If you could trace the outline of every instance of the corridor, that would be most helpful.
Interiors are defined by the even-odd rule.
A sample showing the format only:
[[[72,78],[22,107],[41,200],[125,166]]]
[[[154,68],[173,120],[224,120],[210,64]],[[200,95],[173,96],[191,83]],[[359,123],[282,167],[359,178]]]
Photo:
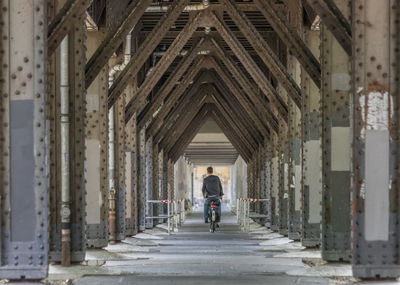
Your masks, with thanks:
[[[70,280],[78,284],[147,283],[202,283],[319,284],[374,280],[397,280],[400,276],[400,7],[399,0],[20,0],[0,0],[0,283],[14,281]],[[227,209],[239,215],[240,230],[227,210],[220,232],[210,234],[198,214],[203,199],[202,184],[213,173],[221,179],[214,184],[222,185]],[[185,213],[190,216],[182,225]]]
[[[306,273],[306,269],[310,267],[302,262],[302,256],[311,261],[321,261],[319,251],[307,251],[298,243],[288,243],[284,237],[273,233],[258,225],[252,223],[252,230],[250,234],[240,231],[236,221],[236,217],[228,212],[223,212],[223,220],[220,230],[214,234],[208,233],[208,225],[204,224],[200,211],[196,211],[188,217],[183,227],[170,236],[158,231],[147,231],[149,236],[139,235],[142,245],[140,249],[134,246],[128,246],[136,243],[134,237],[122,242],[126,245],[109,246],[106,250],[108,254],[103,253],[103,258],[107,255],[107,261],[103,264],[101,260],[97,261],[101,268],[101,272],[88,268],[83,268],[80,274],[88,274],[88,277],[79,277],[72,283],[77,285],[102,284],[121,284],[166,285],[223,284],[236,285],[249,284],[254,285],[277,284],[281,285],[302,284],[306,285],[321,284],[333,284],[334,280],[345,280],[350,281],[351,277],[320,278],[317,273]],[[50,269],[49,280],[57,280],[57,276],[64,277],[61,273],[64,269],[59,268]],[[337,265],[337,272],[351,274],[350,265]],[[89,258],[100,255],[94,251],[88,251]],[[269,240],[274,240],[270,246],[259,244]],[[326,270],[327,274],[332,274],[332,268],[330,273]]]

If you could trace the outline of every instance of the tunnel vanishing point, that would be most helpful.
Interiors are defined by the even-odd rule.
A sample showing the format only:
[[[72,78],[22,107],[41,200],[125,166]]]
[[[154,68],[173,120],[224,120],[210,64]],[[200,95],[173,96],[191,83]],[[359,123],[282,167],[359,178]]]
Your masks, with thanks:
[[[400,5],[396,0],[238,0],[2,0],[0,10],[1,101],[0,112],[0,176],[0,279],[41,279],[47,276],[49,263],[60,263],[66,266],[83,261],[87,249],[104,247],[156,225],[159,208],[148,201],[157,200],[190,200],[187,180],[196,164],[229,164],[234,168],[232,181],[245,180],[245,187],[233,186],[232,198],[268,199],[268,204],[253,210],[266,215],[263,225],[309,247],[319,247],[323,260],[351,262],[354,278],[400,278],[400,186],[397,180],[399,175]],[[231,143],[230,149],[206,144],[194,148],[192,142],[205,122],[212,120]]]

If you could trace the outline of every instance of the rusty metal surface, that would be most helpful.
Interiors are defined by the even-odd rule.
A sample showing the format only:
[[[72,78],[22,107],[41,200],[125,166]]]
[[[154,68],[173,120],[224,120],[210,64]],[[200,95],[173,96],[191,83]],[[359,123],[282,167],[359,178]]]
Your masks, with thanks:
[[[47,51],[48,57],[54,52],[61,42],[63,38],[67,35],[76,22],[78,22],[81,17],[85,12],[90,5],[93,0],[67,0],[64,6],[54,18],[50,24],[48,28],[47,47]]]
[[[154,28],[151,33],[144,41],[140,46],[138,50],[132,57],[128,64],[114,82],[109,91],[109,106],[112,106],[116,101],[125,88],[131,78],[136,76],[136,74],[151,54],[161,40],[165,34],[176,20],[183,10],[186,4],[187,4],[187,0],[179,0],[174,2],[171,6],[169,11],[162,17],[158,23]]]
[[[341,12],[336,5],[333,0],[306,0],[307,2],[321,18],[323,22],[332,33],[335,37],[339,43],[349,56],[353,55],[352,54],[352,33],[351,26],[348,21]]]
[[[295,30],[291,29],[282,13],[273,5],[273,1],[269,0],[264,1],[262,0],[254,0],[259,10],[269,21],[275,32],[277,33],[288,48],[296,57],[302,65],[307,71],[317,86],[321,86],[321,68],[319,63],[305,44]]]
[[[106,36],[101,44],[100,44],[87,63],[85,69],[85,84],[86,88],[90,88],[89,87],[100,71],[108,62],[108,61],[128,34],[139,21],[147,6],[153,1],[149,0],[141,0],[139,1],[134,1],[125,9],[130,12],[122,20],[114,29],[109,30]]]

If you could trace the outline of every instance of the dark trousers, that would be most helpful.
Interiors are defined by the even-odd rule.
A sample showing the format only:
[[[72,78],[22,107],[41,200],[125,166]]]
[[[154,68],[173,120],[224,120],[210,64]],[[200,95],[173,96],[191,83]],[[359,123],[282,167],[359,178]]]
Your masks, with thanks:
[[[208,213],[210,205],[210,201],[206,198],[205,197],[204,206],[204,218],[205,220],[209,218],[212,218],[210,217],[209,217]],[[219,223],[221,216],[222,212],[221,208],[221,202],[220,205],[216,207],[217,209],[217,220]]]

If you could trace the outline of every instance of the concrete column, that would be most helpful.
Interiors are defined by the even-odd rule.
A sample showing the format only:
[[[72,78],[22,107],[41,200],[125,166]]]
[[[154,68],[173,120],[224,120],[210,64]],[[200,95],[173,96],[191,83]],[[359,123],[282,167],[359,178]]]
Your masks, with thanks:
[[[2,178],[0,192],[0,279],[41,279],[46,277],[48,265],[48,205],[46,173],[46,124],[45,111],[46,89],[46,41],[47,31],[45,23],[47,18],[45,0],[32,0],[30,1],[2,1],[2,8],[0,13],[2,42],[1,50],[1,101],[0,118],[1,138],[0,142],[1,154],[0,159],[1,163],[0,172]]]
[[[302,190],[302,204],[301,241],[303,246],[308,247],[315,247],[320,245],[321,241],[320,234],[321,221],[322,185],[322,164],[321,133],[321,99],[319,87],[317,87],[306,71],[302,68],[302,90],[304,95],[302,103],[303,124],[302,127],[302,156],[303,164],[302,173],[303,177]],[[320,31],[312,31],[307,29],[304,34],[304,38],[305,42],[317,58],[319,57],[320,35]]]
[[[153,139],[151,136],[147,141],[145,147],[145,190],[146,202],[145,206],[146,212],[146,216],[153,216],[153,204],[151,204],[147,203],[148,200],[152,200],[154,199],[153,194]],[[145,222],[145,227],[149,229],[153,227],[153,220],[151,219],[146,219]]]
[[[398,183],[399,113],[399,46],[399,29],[400,14],[397,1],[377,1],[356,0],[352,2],[353,36],[353,52],[352,65],[353,99],[352,103],[353,125],[353,164],[352,219],[352,253],[353,275],[360,278],[395,278],[400,276],[399,247],[399,187]]]
[[[85,175],[85,109],[86,93],[84,81],[86,56],[85,51],[86,33],[82,18],[80,19],[71,30],[69,37],[69,88],[70,130],[69,139],[70,177],[71,243],[71,262],[80,262],[84,260],[86,248],[86,238]],[[47,101],[48,107],[47,113],[48,119],[47,136],[49,140],[49,151],[48,155],[49,161],[50,217],[51,223],[49,233],[50,241],[49,243],[50,261],[55,262],[61,261],[61,164],[60,156],[61,156],[60,104],[59,83],[60,76],[57,70],[59,62],[58,49],[50,60],[49,81]]]
[[[168,200],[171,200],[175,199],[174,179],[174,165],[173,163],[169,158],[168,163]]]
[[[350,199],[351,135],[349,112],[350,78],[349,70],[350,66],[350,59],[331,33],[325,26],[321,24],[321,54],[322,76],[322,165],[323,177],[322,230],[322,244],[321,249],[323,259],[328,261],[349,260],[350,248]],[[335,2],[344,15],[349,16],[350,10],[349,0],[336,0]]]
[[[108,133],[107,129],[108,119],[107,93],[108,87],[108,66],[104,67],[91,85],[87,90],[86,103],[86,120],[85,147],[86,165],[85,169],[86,179],[86,210],[87,214],[86,219],[86,230],[87,246],[97,248],[105,247],[108,243],[108,232],[107,228],[108,212],[108,191],[109,187],[108,172]],[[88,59],[94,52],[105,36],[105,31],[99,31],[97,32],[88,32],[86,55]]]

